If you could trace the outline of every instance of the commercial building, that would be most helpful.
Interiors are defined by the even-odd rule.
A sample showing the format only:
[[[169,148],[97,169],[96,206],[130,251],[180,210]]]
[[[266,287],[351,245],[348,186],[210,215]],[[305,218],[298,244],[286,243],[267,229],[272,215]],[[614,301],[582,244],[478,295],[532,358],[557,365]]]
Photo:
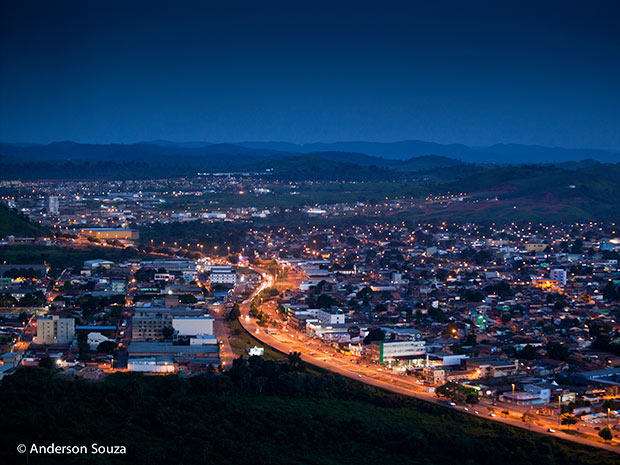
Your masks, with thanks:
[[[412,357],[423,356],[426,351],[424,341],[416,340],[410,340],[408,341],[373,341],[371,344],[371,348],[370,355],[372,360],[379,363],[386,363],[394,361],[405,360]]]
[[[211,267],[209,278],[211,285],[216,285],[221,284],[234,286],[236,282],[236,273],[232,267]]]
[[[205,368],[211,365],[215,367],[220,365],[219,348],[217,344],[194,345],[175,345],[171,343],[153,342],[132,342],[129,346],[128,350],[129,358],[134,359],[146,357],[159,357],[163,356],[172,358],[175,364],[193,365],[199,368]]]
[[[519,405],[530,405],[543,404],[544,400],[538,395],[531,392],[518,391],[514,392],[509,392],[503,393],[500,397],[501,402],[506,402],[513,403]]]
[[[513,375],[518,373],[518,361],[513,359],[504,358],[482,357],[467,360],[467,369],[475,370],[479,378],[494,377],[499,377]]]
[[[136,372],[165,373],[172,373],[176,371],[176,369],[173,358],[168,356],[159,356],[155,357],[143,357],[129,358],[127,366],[129,371]]]
[[[177,272],[183,272],[187,270],[196,270],[196,262],[191,260],[177,259],[158,259],[150,261],[142,261],[142,268],[150,268],[158,270],[163,269],[170,273]]]
[[[98,268],[109,268],[113,266],[114,266],[114,262],[102,259],[94,259],[90,260],[84,261],[84,267],[91,270],[94,270]]]
[[[70,344],[73,340],[75,332],[75,320],[72,318],[60,318],[56,315],[50,317],[37,319],[37,334],[35,338],[35,343],[44,345],[59,344]]]

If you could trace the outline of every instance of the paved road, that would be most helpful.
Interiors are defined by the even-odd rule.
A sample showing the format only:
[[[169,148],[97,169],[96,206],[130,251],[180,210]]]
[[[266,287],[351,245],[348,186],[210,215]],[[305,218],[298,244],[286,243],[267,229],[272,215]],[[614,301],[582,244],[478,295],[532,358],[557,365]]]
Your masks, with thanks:
[[[222,368],[227,369],[232,366],[232,362],[236,357],[232,350],[230,343],[230,339],[231,335],[226,320],[228,313],[223,305],[214,305],[209,307],[210,316],[214,319],[214,331],[219,343],[220,353],[220,359],[222,363]]]
[[[264,281],[254,294],[240,305],[241,311],[240,324],[251,334],[262,342],[284,353],[288,353],[292,351],[300,352],[303,361],[349,378],[363,382],[367,384],[411,397],[445,406],[445,402],[437,398],[434,394],[426,392],[424,386],[408,377],[389,374],[374,366],[352,362],[351,358],[330,350],[327,346],[316,341],[309,340],[300,333],[283,327],[279,329],[269,329],[269,333],[258,325],[255,319],[249,316],[249,308],[252,297],[263,289],[272,285],[272,278],[267,274],[257,269],[263,276]],[[489,419],[532,431],[615,452],[620,454],[620,447],[616,444],[605,444],[558,431],[554,433],[547,432],[548,425],[540,426],[530,423],[524,423],[520,420],[509,418],[499,415],[492,417],[487,416],[488,409],[492,405],[484,400],[480,405],[472,407],[465,413],[476,415],[475,411]],[[502,405],[493,407],[498,412],[507,408]],[[458,406],[454,409],[462,411],[464,406]]]

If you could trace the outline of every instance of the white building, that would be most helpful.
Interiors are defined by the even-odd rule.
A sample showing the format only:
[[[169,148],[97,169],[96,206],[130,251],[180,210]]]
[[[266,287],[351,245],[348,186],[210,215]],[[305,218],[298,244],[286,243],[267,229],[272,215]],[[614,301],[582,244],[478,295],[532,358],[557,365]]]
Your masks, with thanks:
[[[58,196],[49,196],[46,200],[46,210],[47,214],[52,215],[58,215],[59,213],[59,200]]]
[[[401,272],[392,272],[391,279],[391,284],[397,286],[403,285],[408,283],[408,280],[404,279]]]
[[[316,315],[320,322],[325,325],[339,325],[345,323],[345,314],[343,313],[332,312],[321,309],[316,310]]]
[[[90,332],[87,337],[87,342],[91,350],[96,350],[99,344],[106,341],[110,341],[115,342],[111,339],[110,339],[99,332]]]
[[[230,285],[235,285],[236,281],[236,274],[233,270],[227,271],[229,270],[212,270],[210,274],[210,283],[213,285],[221,284]]]
[[[373,341],[371,344],[371,360],[381,363],[385,363],[424,355],[426,351],[425,346],[425,342],[421,340],[411,340],[407,341]]]
[[[226,213],[222,212],[206,212],[201,214],[201,217],[205,219],[224,219],[227,217]]]
[[[297,310],[294,312],[294,316],[299,317],[305,317],[309,319],[308,321],[316,320],[320,325],[341,325],[345,323],[346,314],[337,312],[332,312],[328,310],[322,309],[306,309],[304,310]]]
[[[523,386],[525,391],[535,395],[540,398],[542,403],[549,403],[551,399],[552,386],[550,386],[546,383],[542,383],[538,384],[528,384]]]
[[[175,367],[173,359],[171,357],[159,356],[157,357],[129,358],[127,366],[129,371],[138,372],[165,373],[171,373],[175,371]]]
[[[75,320],[72,318],[60,318],[56,315],[50,317],[37,319],[37,334],[35,338],[35,344],[68,344],[73,341],[75,330]]]
[[[556,280],[559,285],[562,286],[566,285],[567,281],[567,273],[565,270],[561,269],[553,269],[550,273],[550,279],[552,280]]]
[[[180,316],[181,317],[173,317],[172,322],[173,329],[176,331],[178,336],[183,337],[191,337],[204,334],[205,335],[213,335],[213,328],[214,320],[208,316],[188,316],[184,317]]]

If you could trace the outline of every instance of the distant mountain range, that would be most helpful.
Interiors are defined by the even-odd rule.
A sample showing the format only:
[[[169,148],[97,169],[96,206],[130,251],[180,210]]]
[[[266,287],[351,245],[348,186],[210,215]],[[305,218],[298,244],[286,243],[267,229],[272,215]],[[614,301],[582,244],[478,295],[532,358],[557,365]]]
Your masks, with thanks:
[[[429,211],[423,215],[462,215],[463,220],[498,218],[527,220],[552,218],[564,221],[600,219],[618,219],[617,200],[620,196],[620,152],[511,145],[499,145],[483,148],[409,141],[388,144],[361,142],[344,142],[332,144],[310,144],[301,146],[285,143],[246,142],[238,144],[209,144],[198,142],[179,144],[162,140],[133,144],[80,144],[72,142],[59,142],[46,145],[24,144],[0,144],[0,179],[42,180],[79,179],[155,179],[194,176],[198,173],[249,172],[276,180],[291,181],[314,181],[401,182],[408,196],[413,185],[418,193],[468,192],[480,201],[466,203],[467,209]]]
[[[383,164],[378,159],[403,161],[428,156],[446,157],[466,163],[500,164],[552,164],[589,159],[604,163],[620,163],[620,151],[592,149],[575,149],[513,144],[500,144],[484,147],[472,147],[460,144],[442,144],[413,140],[386,143],[376,142],[354,141],[327,143],[295,144],[287,142],[258,142],[248,141],[231,144],[194,141],[180,143],[162,140],[130,144],[80,144],[68,141],[44,145],[0,143],[0,157],[23,161],[76,160],[121,160],[146,161],[170,157],[217,159],[223,155],[235,158],[240,164],[266,158],[281,158],[303,154],[334,160],[340,157],[344,161],[368,166],[369,157],[376,157],[372,164]]]

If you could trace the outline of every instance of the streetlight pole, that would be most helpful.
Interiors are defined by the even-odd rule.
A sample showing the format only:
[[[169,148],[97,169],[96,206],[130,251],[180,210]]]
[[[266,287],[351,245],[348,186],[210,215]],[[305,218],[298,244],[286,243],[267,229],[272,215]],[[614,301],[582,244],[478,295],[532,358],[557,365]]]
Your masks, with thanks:
[[[610,419],[610,407],[608,407],[607,410],[607,426],[609,429]]]

